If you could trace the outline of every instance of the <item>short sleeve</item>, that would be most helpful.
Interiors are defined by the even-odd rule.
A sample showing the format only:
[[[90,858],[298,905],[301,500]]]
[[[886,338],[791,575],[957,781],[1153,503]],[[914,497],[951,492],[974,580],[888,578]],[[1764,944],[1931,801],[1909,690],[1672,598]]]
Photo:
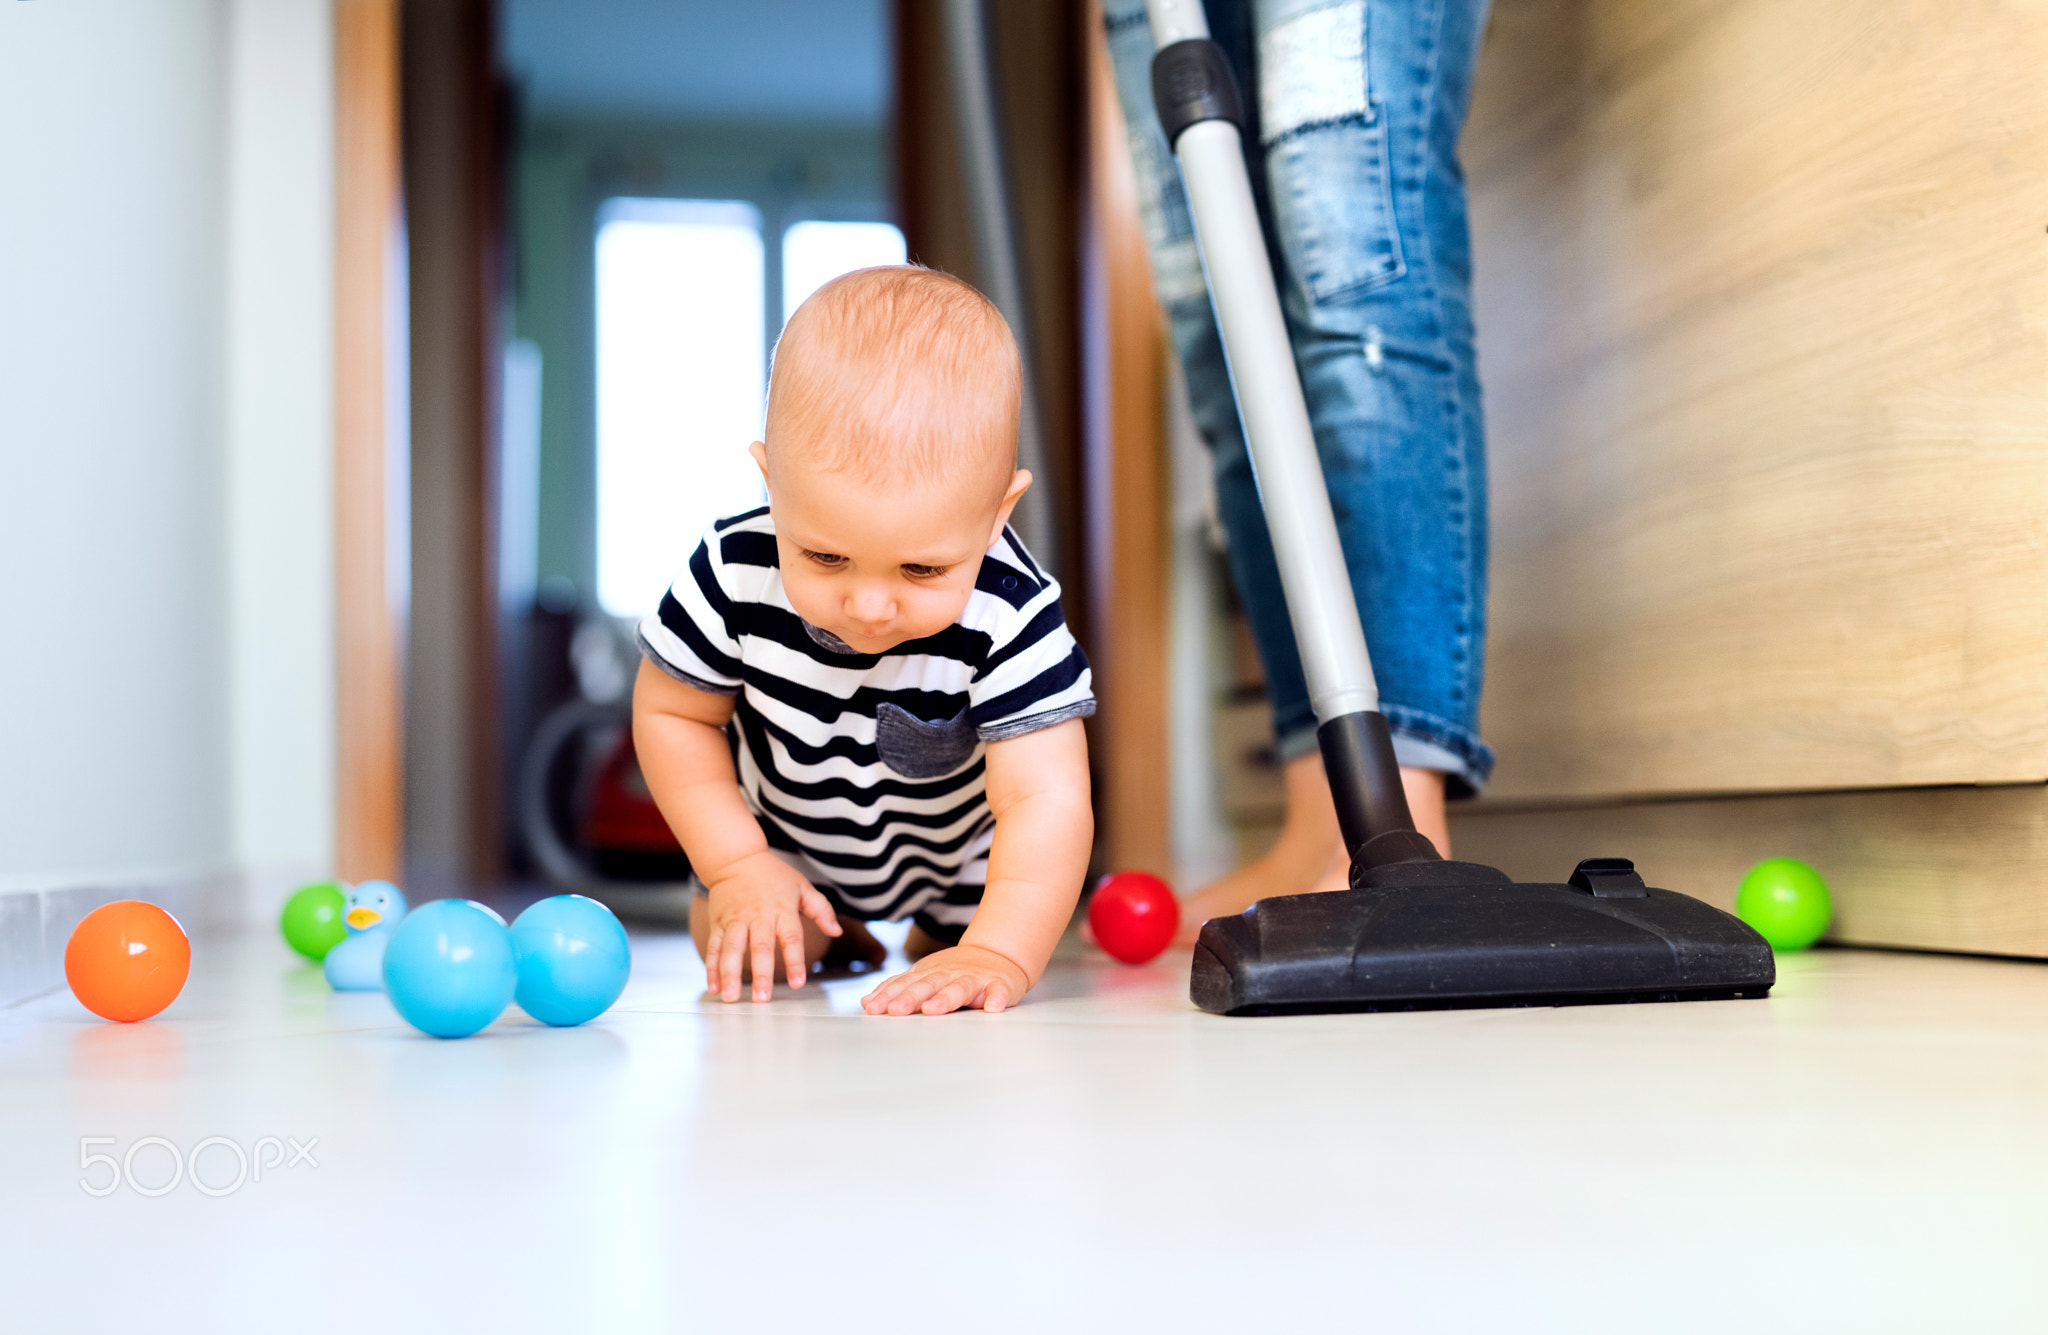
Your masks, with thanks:
[[[704,692],[731,696],[741,688],[741,650],[734,623],[734,599],[724,583],[724,563],[720,554],[720,533],[714,525],[695,549],[685,570],[663,596],[656,611],[641,622],[637,638],[642,654],[666,674]]]
[[[994,551],[984,563],[983,584],[996,594],[1001,610],[994,621],[991,646],[969,684],[969,719],[982,741],[1003,741],[1096,712],[1089,663],[1065,623],[1057,582],[1042,574],[1018,551],[1016,566],[998,561]]]

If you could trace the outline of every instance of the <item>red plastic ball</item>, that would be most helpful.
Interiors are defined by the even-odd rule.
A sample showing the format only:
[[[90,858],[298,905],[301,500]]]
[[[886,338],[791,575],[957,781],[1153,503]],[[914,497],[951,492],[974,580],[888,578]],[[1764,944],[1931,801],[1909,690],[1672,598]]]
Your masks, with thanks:
[[[1171,887],[1160,878],[1143,872],[1120,872],[1103,877],[1090,900],[1088,922],[1098,944],[1113,957],[1127,964],[1143,964],[1157,957],[1171,942],[1180,922],[1179,904]]]
[[[159,1013],[174,1000],[187,980],[190,961],[190,942],[175,918],[159,907],[143,901],[129,900],[105,904],[86,915],[70,936],[63,961],[67,980],[77,999],[88,1009],[107,1019],[125,1022],[139,1021]]]

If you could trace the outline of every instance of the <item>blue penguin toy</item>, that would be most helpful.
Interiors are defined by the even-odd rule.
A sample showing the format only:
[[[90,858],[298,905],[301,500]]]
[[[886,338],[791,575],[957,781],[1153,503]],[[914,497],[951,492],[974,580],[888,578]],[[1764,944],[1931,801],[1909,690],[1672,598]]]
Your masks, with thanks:
[[[366,881],[356,886],[346,897],[343,918],[349,934],[328,953],[322,965],[326,979],[335,990],[383,990],[382,968],[385,949],[393,929],[407,912],[407,900],[397,886],[385,881]]]

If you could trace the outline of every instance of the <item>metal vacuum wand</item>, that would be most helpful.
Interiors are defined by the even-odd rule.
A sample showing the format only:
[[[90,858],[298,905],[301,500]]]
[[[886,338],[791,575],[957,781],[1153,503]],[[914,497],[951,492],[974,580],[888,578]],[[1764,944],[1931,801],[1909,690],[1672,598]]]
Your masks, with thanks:
[[[1223,49],[1210,39],[1201,0],[1146,0],[1155,46],[1151,80],[1159,119],[1180,164],[1194,229],[1318,726],[1318,739],[1341,827],[1354,867],[1439,856],[1429,841],[1414,831],[1338,534],[1242,153],[1242,102]]]

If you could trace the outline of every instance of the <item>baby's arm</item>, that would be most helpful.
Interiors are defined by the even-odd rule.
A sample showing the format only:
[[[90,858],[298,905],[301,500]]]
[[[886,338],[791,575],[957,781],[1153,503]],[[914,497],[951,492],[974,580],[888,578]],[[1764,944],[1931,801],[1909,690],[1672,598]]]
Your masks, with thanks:
[[[965,1006],[995,1012],[1015,1003],[1038,981],[1078,902],[1094,838],[1085,735],[1079,718],[986,747],[987,796],[996,822],[984,896],[959,945],[929,954],[908,972],[889,979],[862,1000],[870,1014],[942,1014]]]
[[[791,987],[802,987],[806,974],[800,914],[810,916],[828,936],[842,933],[828,901],[795,870],[774,855],[740,792],[724,727],[734,713],[734,698],[705,692],[674,680],[643,660],[635,687],[633,712],[634,746],[651,794],[690,858],[692,868],[710,891],[710,927],[704,951],[708,988],[729,1001],[739,1000],[743,969],[751,946],[754,1001],[767,1001],[772,994],[775,946],[780,943]]]

